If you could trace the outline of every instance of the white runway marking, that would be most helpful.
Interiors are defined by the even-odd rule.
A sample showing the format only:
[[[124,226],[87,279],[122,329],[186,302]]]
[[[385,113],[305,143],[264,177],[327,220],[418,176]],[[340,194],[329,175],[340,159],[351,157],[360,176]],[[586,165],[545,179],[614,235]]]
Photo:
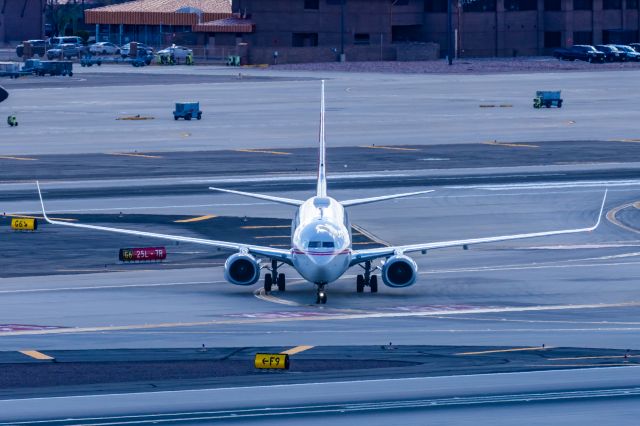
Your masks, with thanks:
[[[493,191],[521,190],[532,189],[556,189],[579,188],[593,188],[640,186],[640,180],[617,180],[613,181],[585,181],[563,182],[558,182],[510,184],[464,185],[450,186],[450,188],[461,189],[481,189]]]

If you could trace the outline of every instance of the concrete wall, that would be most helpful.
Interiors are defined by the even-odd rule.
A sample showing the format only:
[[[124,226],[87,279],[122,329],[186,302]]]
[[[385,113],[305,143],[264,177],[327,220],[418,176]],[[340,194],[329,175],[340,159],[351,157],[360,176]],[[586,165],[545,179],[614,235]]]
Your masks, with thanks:
[[[45,0],[0,0],[0,43],[4,44],[9,43],[14,44],[21,41],[29,39],[39,39],[43,38],[44,23],[44,4]]]
[[[434,43],[415,43],[409,44],[366,46],[349,46],[345,48],[346,57],[348,62],[371,61],[412,61],[433,60],[437,59],[440,47]],[[331,50],[323,47],[286,47],[277,49],[278,53],[277,63],[284,63],[336,62],[339,56]],[[247,62],[251,64],[274,64],[273,47],[249,47]]]
[[[454,28],[458,29],[459,54],[463,57],[484,56],[540,55],[552,53],[553,48],[544,48],[545,32],[561,32],[561,46],[573,45],[575,32],[591,32],[593,44],[603,43],[603,32],[609,30],[619,30],[635,32],[637,42],[640,16],[638,9],[626,9],[624,0],[622,9],[608,10],[603,9],[603,0],[593,0],[593,10],[573,10],[573,0],[561,0],[561,11],[544,11],[544,0],[537,0],[537,10],[527,11],[505,11],[504,0],[497,0],[495,12],[465,12],[454,9]],[[446,13],[424,13],[423,34],[424,39],[438,43],[446,50]]]

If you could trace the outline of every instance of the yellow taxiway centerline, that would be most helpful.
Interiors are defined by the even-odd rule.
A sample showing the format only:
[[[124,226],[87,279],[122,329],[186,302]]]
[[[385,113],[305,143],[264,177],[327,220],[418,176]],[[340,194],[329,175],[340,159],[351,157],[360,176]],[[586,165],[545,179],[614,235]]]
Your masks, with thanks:
[[[301,345],[282,352],[280,354],[292,355],[308,350],[313,348],[314,346]]]
[[[35,216],[16,214],[10,214],[12,213],[5,215],[8,217],[24,218],[45,220],[43,216]],[[49,219],[55,220],[72,222],[77,221],[77,220],[78,219],[68,218],[49,217]]]
[[[42,353],[35,350],[20,350],[19,352],[25,355],[38,360],[54,360],[54,358],[45,354]]]
[[[162,156],[152,155],[147,154],[129,153],[119,153],[115,152],[117,153],[107,153],[107,155],[122,156],[138,157],[143,158],[147,158],[156,159],[163,158]]]
[[[4,156],[0,156],[0,159],[12,160],[21,161],[36,161],[39,160],[35,158],[23,157],[5,156]]]
[[[476,352],[470,352],[456,353],[455,355],[461,356],[468,355],[477,355],[497,353],[515,352],[526,351],[531,351],[546,350],[552,347],[546,347],[542,346],[540,347],[534,347],[516,348],[497,350],[480,351]]]
[[[207,220],[210,219],[218,217],[215,215],[203,215],[205,216],[200,216],[187,219],[175,220],[174,223],[189,223]]]
[[[622,138],[624,139],[610,139],[607,141],[615,142],[634,143],[640,143],[640,139],[630,138],[632,139],[628,139]]]
[[[288,235],[275,235],[273,236],[256,236],[253,238],[258,239],[276,239],[285,238],[289,238],[292,236]]]
[[[629,203],[619,206],[615,207],[606,213],[606,217],[608,221],[617,226],[628,231],[635,233],[640,233],[640,230],[626,225],[617,219],[617,213],[622,210],[627,208],[633,206],[635,207],[638,202],[633,203]]]
[[[368,238],[372,241],[383,246],[387,246],[388,247],[392,245],[390,243],[385,241],[371,233],[367,231],[367,230],[360,226],[355,224],[351,224],[352,229],[356,230],[358,233]]]
[[[262,153],[276,155],[291,155],[291,153],[289,152],[275,151],[266,150],[252,149],[235,149],[234,151],[238,152],[257,153]]]
[[[548,358],[549,361],[556,361],[577,360],[581,360],[604,359],[619,359],[636,358],[640,357],[640,355],[615,355],[611,356],[592,356],[576,357],[554,358]]]
[[[414,148],[395,147],[389,146],[364,145],[366,146],[360,146],[361,148],[378,149],[390,150],[401,151],[420,151],[420,149]]]
[[[494,140],[494,141],[481,142],[483,143],[481,144],[489,145],[507,147],[528,148],[539,148],[539,146],[537,145],[528,144],[520,143],[511,143],[499,142]]]

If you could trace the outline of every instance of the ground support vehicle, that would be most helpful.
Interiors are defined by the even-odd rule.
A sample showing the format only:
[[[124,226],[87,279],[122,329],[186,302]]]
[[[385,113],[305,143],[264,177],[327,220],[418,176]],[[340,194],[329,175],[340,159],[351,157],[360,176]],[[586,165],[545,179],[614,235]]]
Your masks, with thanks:
[[[106,63],[128,63],[135,67],[141,67],[150,64],[152,57],[125,58],[117,57],[102,57],[84,56],[80,61],[80,65],[83,67],[90,67],[94,65],[100,66]]]
[[[182,102],[175,104],[175,109],[173,113],[174,117],[174,120],[178,120],[179,118],[183,118],[186,120],[190,120],[195,117],[198,120],[200,120],[202,116],[202,112],[199,108],[199,102]]]
[[[19,63],[9,62],[0,62],[0,77],[17,78],[21,76],[31,74],[31,72],[21,69]]]
[[[157,61],[159,64],[172,65],[178,64],[183,59],[187,65],[192,65],[194,61],[193,60],[193,51],[185,47],[173,45],[172,46],[164,49],[157,52]]]
[[[240,66],[241,64],[241,57],[237,55],[229,55],[227,58],[226,66]]]
[[[73,74],[73,63],[70,61],[41,61],[39,66],[35,69],[34,73],[39,76],[51,75],[52,76],[67,76],[67,74],[70,78]]]
[[[22,67],[22,72],[26,73],[27,74],[34,74],[36,70],[40,67],[41,60],[37,59],[26,59]]]
[[[537,91],[536,96],[533,100],[533,108],[540,108],[544,107],[549,108],[552,106],[556,106],[557,108],[561,108],[563,101],[561,97],[561,91]]]
[[[37,39],[27,40],[21,44],[16,47],[16,55],[19,57],[23,57],[25,50],[25,43],[29,43],[32,56],[44,57],[46,53],[46,50],[50,47],[49,43],[45,40]]]
[[[12,114],[7,117],[7,124],[11,127],[13,127],[18,126],[18,122],[16,116]]]
[[[95,58],[91,56],[85,56],[80,59],[80,65],[83,67],[90,67],[94,65],[96,65],[101,66],[103,62],[109,62],[107,58]]]

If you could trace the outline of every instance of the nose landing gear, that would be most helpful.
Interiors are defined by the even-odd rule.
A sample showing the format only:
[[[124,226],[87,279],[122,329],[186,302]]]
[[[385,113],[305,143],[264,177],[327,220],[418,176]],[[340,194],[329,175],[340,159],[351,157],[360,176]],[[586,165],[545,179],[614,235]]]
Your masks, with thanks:
[[[325,284],[317,284],[317,293],[316,304],[326,304],[327,300],[327,295],[325,291]]]
[[[271,267],[271,272],[266,274],[264,278],[264,289],[268,294],[271,290],[274,284],[277,286],[278,290],[284,292],[286,289],[286,278],[284,273],[278,273],[278,268],[279,266],[277,260],[272,260]]]
[[[358,293],[362,293],[365,287],[369,287],[372,294],[373,293],[377,293],[378,287],[377,275],[371,275],[372,269],[370,261],[366,261],[363,266],[364,274],[357,275],[356,284],[356,289]]]

